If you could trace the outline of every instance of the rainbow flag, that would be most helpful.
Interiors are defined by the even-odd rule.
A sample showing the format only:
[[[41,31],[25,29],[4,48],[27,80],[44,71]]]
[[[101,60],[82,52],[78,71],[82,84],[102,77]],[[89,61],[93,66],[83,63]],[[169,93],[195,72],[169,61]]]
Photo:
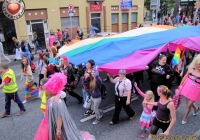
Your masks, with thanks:
[[[172,66],[175,66],[179,64],[181,57],[181,53],[184,49],[184,46],[180,44],[178,45],[172,60],[171,63]]]

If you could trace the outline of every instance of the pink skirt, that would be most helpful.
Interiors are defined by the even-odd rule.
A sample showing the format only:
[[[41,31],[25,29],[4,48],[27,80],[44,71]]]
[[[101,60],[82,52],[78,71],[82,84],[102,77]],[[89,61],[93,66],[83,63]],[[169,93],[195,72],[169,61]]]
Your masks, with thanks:
[[[189,78],[187,77],[185,81],[180,89],[180,94],[186,97],[186,98],[196,102],[200,101],[200,84],[197,83],[193,81]]]

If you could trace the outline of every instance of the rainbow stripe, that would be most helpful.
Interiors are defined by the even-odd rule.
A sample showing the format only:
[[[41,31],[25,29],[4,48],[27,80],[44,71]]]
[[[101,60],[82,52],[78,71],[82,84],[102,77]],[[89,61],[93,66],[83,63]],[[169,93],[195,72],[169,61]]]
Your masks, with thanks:
[[[173,58],[171,62],[171,65],[174,66],[178,65],[180,61],[181,56],[181,52],[184,50],[184,46],[180,44],[178,45]]]

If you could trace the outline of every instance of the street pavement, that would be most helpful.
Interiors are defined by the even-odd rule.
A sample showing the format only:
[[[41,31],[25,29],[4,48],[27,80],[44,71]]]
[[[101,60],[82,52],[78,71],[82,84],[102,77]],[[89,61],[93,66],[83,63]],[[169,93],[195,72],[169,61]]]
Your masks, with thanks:
[[[136,113],[134,120],[130,121],[127,116],[123,109],[122,110],[118,124],[114,125],[108,125],[111,119],[114,112],[114,85],[109,82],[104,82],[107,88],[108,92],[108,96],[102,102],[100,108],[104,110],[104,115],[99,124],[93,125],[92,123],[95,119],[94,115],[89,117],[83,115],[85,111],[82,106],[82,104],[78,104],[77,100],[67,94],[67,107],[70,113],[78,128],[82,131],[88,131],[96,137],[96,140],[141,140],[140,136],[141,132],[139,124],[139,119],[142,112],[142,104],[143,98],[141,97],[137,100],[132,101],[131,106],[135,111]],[[40,110],[40,99],[35,99],[25,104],[27,111],[26,113],[20,116],[15,115],[19,110],[18,106],[13,102],[11,108],[11,117],[0,119],[0,140],[33,140],[37,129],[41,120],[42,114]],[[200,122],[200,114],[195,117],[193,117],[191,112],[188,119],[188,123],[184,125],[181,124],[182,117],[183,117],[186,105],[184,98],[181,105],[177,111],[177,119],[176,123],[171,132],[171,135],[182,135],[180,134],[192,135],[195,133],[199,136]],[[16,75],[19,89],[18,93],[21,99],[24,100],[23,86],[25,81],[20,82],[20,62],[18,61],[16,62],[11,62],[10,68],[14,70]],[[4,113],[4,95],[0,90],[0,113]],[[145,78],[145,82],[142,85],[142,91],[146,91],[149,87],[149,83]],[[82,96],[80,83],[75,91]],[[37,74],[34,74],[34,79],[37,83],[38,79]],[[105,74],[101,74],[101,78],[105,78]],[[200,107],[200,102],[196,104]],[[173,87],[173,91],[177,87]]]

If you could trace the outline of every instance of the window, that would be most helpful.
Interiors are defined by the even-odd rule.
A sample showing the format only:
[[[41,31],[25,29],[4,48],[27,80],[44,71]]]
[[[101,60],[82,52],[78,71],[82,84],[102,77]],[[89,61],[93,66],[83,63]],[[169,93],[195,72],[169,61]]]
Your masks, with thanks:
[[[100,30],[95,30],[96,34],[97,33],[101,32],[101,17],[100,13],[92,13],[91,16],[91,25],[92,25],[98,28]]]
[[[118,13],[112,13],[112,24],[117,24],[118,22]]]
[[[30,24],[30,21],[26,21],[26,25],[28,33],[31,33],[32,31]]]
[[[70,21],[70,17],[65,17],[61,18],[61,25],[62,29],[66,28],[70,28],[72,27],[70,26],[75,27],[79,26],[79,17],[77,16],[73,16],[72,18],[71,16],[72,24]]]
[[[100,13],[95,13],[91,14],[91,19],[96,18],[100,18]]]
[[[128,23],[128,13],[122,13],[122,23]]]
[[[137,13],[132,13],[131,16],[131,22],[137,22]]]

